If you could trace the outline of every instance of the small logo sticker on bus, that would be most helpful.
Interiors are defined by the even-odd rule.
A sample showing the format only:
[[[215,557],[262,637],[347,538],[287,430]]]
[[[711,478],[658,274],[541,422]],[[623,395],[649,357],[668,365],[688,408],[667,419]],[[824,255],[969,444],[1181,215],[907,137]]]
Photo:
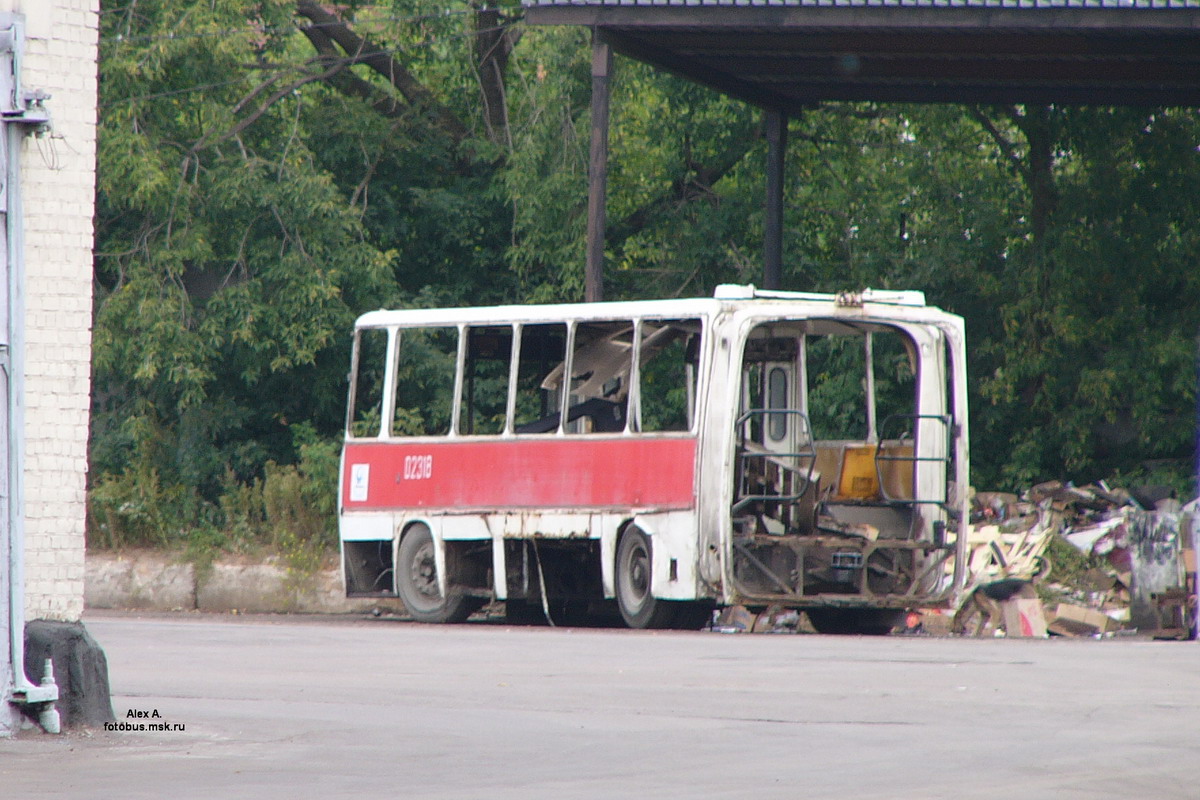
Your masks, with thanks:
[[[365,502],[368,498],[369,476],[370,468],[370,464],[352,464],[351,468],[349,498],[350,502]]]
[[[413,455],[405,457],[403,476],[405,480],[420,480],[432,478],[432,455]]]

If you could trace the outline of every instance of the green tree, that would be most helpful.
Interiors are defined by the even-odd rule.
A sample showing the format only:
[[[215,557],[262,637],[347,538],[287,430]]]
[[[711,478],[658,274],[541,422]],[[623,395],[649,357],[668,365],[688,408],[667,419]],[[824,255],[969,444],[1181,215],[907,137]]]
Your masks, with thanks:
[[[1002,109],[996,116],[1010,123],[1003,129],[998,122],[989,132],[1025,186],[1026,209],[1007,251],[1009,265],[999,316],[1004,338],[984,344],[994,369],[981,386],[995,413],[985,424],[1008,436],[1007,457],[998,470],[1011,484],[1057,476],[1082,480],[1109,477],[1121,481],[1162,480],[1181,484],[1192,469],[1195,396],[1195,334],[1200,325],[1200,307],[1184,299],[1200,296],[1200,281],[1193,266],[1200,246],[1195,230],[1200,209],[1190,188],[1200,176],[1200,125],[1191,109]]]
[[[328,7],[310,0],[103,0],[94,374],[93,479],[103,508],[147,508],[157,497],[179,513],[142,513],[143,528],[221,522],[219,498],[302,459],[301,447],[334,440],[341,426],[349,332],[355,314],[384,305],[450,305],[582,298],[591,48],[582,29],[523,27],[518,8],[408,0]],[[1197,307],[1196,238],[1197,117],[1186,110],[888,105],[822,104],[791,120],[786,194],[785,287],[794,289],[915,288],[968,320],[977,485],[1013,489],[1049,477],[1140,479],[1158,470],[1182,477],[1190,468]],[[632,298],[708,294],[717,283],[760,279],[765,149],[758,110],[619,58],[613,94],[606,275],[609,297]]]
[[[505,133],[504,109],[472,116],[479,104],[462,98],[468,85],[487,98],[504,79],[510,28],[495,10],[469,6],[451,16],[432,4],[398,3],[389,9],[349,9],[345,18],[305,0],[113,0],[102,15],[94,369],[93,479],[120,508],[119,488],[149,475],[178,513],[155,516],[183,527],[200,522],[229,481],[254,481],[270,461],[287,464],[300,457],[298,423],[328,438],[340,430],[351,320],[363,310],[404,303],[487,302],[509,296],[501,249],[509,214],[488,183]]]

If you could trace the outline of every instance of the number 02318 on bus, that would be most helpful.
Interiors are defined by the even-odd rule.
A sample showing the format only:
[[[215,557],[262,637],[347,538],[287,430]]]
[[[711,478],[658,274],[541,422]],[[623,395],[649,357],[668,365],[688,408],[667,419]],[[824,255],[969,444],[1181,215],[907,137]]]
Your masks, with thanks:
[[[963,319],[926,305],[920,292],[870,291],[829,295],[755,290],[753,286],[720,286],[712,298],[601,303],[370,312],[356,320],[339,504],[344,581],[349,597],[398,597],[419,622],[460,622],[488,601],[503,600],[510,614],[547,609],[568,616],[613,610],[632,628],[700,626],[720,604],[805,608],[817,629],[886,628],[902,610],[950,603],[964,582],[968,450]]]

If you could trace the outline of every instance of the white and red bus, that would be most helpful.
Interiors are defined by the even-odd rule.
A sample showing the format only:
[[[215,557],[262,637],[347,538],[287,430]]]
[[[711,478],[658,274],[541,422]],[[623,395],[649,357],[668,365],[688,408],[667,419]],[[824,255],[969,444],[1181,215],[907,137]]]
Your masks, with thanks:
[[[886,627],[899,610],[949,604],[963,587],[968,453],[964,326],[961,318],[926,305],[921,292],[870,291],[830,295],[755,290],[753,286],[721,286],[713,298],[556,305],[374,311],[356,322],[345,446],[342,454],[339,523],[347,595],[400,598],[417,621],[459,622],[488,601],[499,600],[515,611],[613,608],[630,627],[699,626],[719,604],[804,608],[819,629]]]

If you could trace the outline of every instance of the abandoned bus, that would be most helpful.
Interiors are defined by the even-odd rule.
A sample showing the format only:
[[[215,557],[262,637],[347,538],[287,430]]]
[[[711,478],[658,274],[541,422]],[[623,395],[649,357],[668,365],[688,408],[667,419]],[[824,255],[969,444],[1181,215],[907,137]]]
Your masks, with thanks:
[[[512,610],[614,608],[631,628],[700,626],[718,604],[804,608],[818,630],[888,626],[899,610],[949,603],[963,585],[968,455],[963,319],[925,305],[923,293],[880,291],[831,295],[756,290],[753,286],[720,286],[713,298],[433,310],[380,310],[356,320],[338,507],[345,588],[351,597],[399,597],[415,619],[427,622],[461,621],[488,601],[501,600]]]

